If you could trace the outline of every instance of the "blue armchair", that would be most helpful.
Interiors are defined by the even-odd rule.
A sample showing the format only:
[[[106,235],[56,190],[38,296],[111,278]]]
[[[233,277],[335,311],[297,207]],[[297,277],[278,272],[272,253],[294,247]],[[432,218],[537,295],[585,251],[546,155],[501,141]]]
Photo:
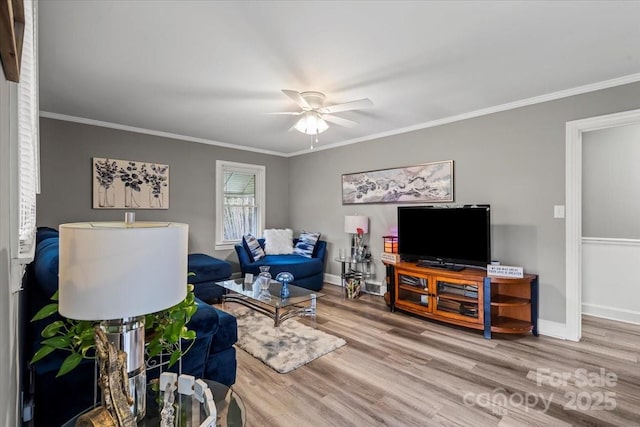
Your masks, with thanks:
[[[323,284],[324,266],[326,254],[326,241],[319,240],[316,244],[312,258],[308,258],[297,254],[275,255],[268,255],[254,262],[251,261],[251,257],[249,253],[242,243],[235,245],[235,249],[237,254],[242,274],[244,276],[248,273],[256,275],[260,274],[259,266],[270,266],[270,272],[274,278],[279,272],[287,271],[293,274],[294,278],[293,284],[312,290],[319,291]],[[263,249],[265,245],[265,239],[257,239]],[[295,245],[298,239],[294,239],[293,244]]]

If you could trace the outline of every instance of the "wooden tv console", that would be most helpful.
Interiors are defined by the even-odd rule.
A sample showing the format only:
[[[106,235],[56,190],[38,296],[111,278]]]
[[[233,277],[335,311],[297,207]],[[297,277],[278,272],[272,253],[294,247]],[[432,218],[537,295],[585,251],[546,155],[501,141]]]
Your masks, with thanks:
[[[528,274],[521,278],[488,277],[485,270],[469,268],[458,271],[419,266],[415,263],[401,262],[394,265],[387,263],[387,287],[389,295],[388,302],[392,312],[396,309],[412,313],[419,316],[446,322],[465,327],[483,330],[485,338],[490,339],[492,333],[522,334],[530,332],[537,337],[538,307],[538,275]]]

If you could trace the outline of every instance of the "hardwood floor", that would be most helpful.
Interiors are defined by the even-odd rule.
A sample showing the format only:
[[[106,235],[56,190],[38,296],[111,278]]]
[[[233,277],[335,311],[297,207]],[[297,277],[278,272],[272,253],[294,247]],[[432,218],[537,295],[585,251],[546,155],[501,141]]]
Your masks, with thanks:
[[[234,388],[246,405],[247,426],[428,426],[432,425],[491,426],[603,425],[640,426],[640,326],[585,317],[583,323],[583,341],[575,343],[545,337],[521,336],[501,336],[485,341],[480,331],[472,331],[413,317],[403,313],[390,313],[381,296],[365,295],[355,301],[342,299],[339,287],[326,284],[318,304],[317,328],[346,339],[347,345],[287,374],[279,374],[238,348],[238,378]]]

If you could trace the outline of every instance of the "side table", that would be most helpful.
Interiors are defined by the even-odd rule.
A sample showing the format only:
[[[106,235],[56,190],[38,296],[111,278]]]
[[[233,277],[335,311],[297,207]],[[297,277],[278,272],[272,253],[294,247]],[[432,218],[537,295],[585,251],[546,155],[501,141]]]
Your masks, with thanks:
[[[216,426],[239,427],[244,427],[246,420],[246,412],[244,404],[241,398],[230,388],[223,384],[205,379],[205,381],[212,392],[216,406],[217,414]],[[176,418],[180,417],[181,412],[184,416],[185,412],[191,415],[181,425],[184,427],[190,426],[197,427],[207,418],[200,404],[195,399],[190,396],[176,396],[175,404],[179,405],[176,411]],[[138,424],[138,427],[158,427],[160,424],[160,408],[155,400],[157,394],[151,390],[152,386],[147,385],[147,408],[145,416]],[[62,427],[74,427],[79,416],[93,408],[89,408],[71,419],[62,425]]]
[[[358,297],[359,291],[354,295],[353,293],[349,294],[348,292],[349,288],[348,280],[357,280],[361,282],[361,285],[365,285],[365,280],[371,277],[370,265],[373,261],[372,257],[359,260],[348,258],[337,258],[334,260],[341,263],[341,284],[347,296],[353,298]]]

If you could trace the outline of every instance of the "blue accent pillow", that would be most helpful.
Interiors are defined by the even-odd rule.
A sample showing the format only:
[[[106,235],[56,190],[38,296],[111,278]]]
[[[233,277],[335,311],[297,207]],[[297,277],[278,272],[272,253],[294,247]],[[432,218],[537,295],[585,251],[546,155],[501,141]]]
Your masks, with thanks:
[[[294,248],[294,253],[308,258],[313,258],[315,247],[320,237],[320,233],[311,233],[303,231],[300,235],[296,244]]]
[[[243,245],[250,255],[251,261],[253,262],[257,261],[262,258],[266,255],[263,249],[256,238],[252,234],[248,234],[243,237]]]

